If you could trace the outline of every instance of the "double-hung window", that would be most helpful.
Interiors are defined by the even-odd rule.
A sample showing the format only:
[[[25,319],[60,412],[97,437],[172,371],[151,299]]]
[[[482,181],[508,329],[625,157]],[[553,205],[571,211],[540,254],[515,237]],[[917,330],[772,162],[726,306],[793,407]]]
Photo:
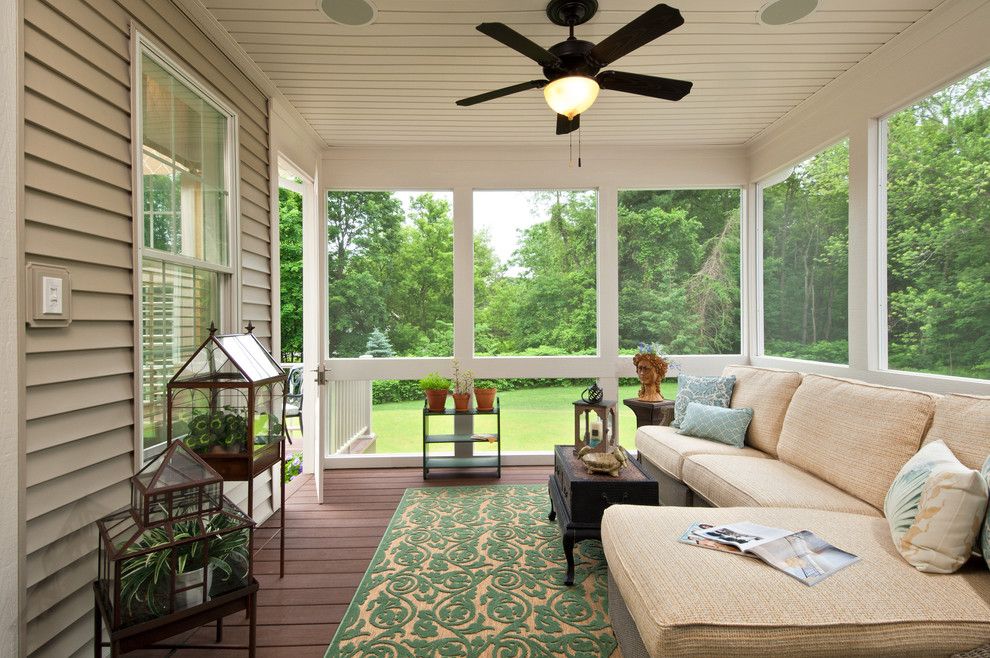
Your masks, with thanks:
[[[175,370],[208,333],[211,323],[219,327],[232,321],[231,268],[232,199],[236,116],[145,42],[139,40],[137,90],[141,166],[139,232],[141,298],[142,446],[144,460],[153,457],[165,442],[166,385]]]

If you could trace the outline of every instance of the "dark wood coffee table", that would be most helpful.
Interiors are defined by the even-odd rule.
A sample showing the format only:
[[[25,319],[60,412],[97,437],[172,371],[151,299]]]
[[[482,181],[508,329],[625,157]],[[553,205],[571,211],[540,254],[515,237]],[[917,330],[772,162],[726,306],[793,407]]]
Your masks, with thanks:
[[[556,519],[560,527],[567,566],[565,585],[573,585],[575,569],[573,551],[575,543],[588,539],[601,539],[601,519],[606,508],[613,504],[659,505],[659,492],[658,483],[646,474],[635,459],[631,458],[618,477],[588,473],[583,463],[577,458],[572,445],[557,445],[554,450],[555,460],[554,475],[549,477],[548,485],[551,508],[549,515],[551,521]]]

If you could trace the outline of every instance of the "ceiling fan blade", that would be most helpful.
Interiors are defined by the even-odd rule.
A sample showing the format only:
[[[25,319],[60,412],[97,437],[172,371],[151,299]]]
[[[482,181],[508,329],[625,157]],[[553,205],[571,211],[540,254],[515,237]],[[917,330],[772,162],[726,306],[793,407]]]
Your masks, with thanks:
[[[683,24],[684,20],[679,11],[664,4],[658,4],[594,46],[588,56],[601,67],[607,66],[618,59]]]
[[[673,101],[679,100],[688,94],[693,86],[693,82],[618,71],[604,71],[597,76],[596,80],[601,88]]]
[[[546,80],[534,80],[495,90],[474,96],[455,101],[457,106],[469,106],[506,96],[531,89],[536,89],[544,87],[549,82]]]
[[[556,68],[561,67],[561,60],[555,55],[506,25],[501,23],[481,23],[476,29],[538,63],[543,67]]]
[[[580,126],[580,115],[576,115],[573,119],[568,119],[565,115],[557,114],[556,131],[556,135],[562,135],[567,134],[578,130]]]

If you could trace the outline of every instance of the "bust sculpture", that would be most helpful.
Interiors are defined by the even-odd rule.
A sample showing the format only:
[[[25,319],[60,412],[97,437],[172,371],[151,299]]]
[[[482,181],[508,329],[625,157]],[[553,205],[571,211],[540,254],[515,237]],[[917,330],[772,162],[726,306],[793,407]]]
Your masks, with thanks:
[[[652,352],[641,352],[633,356],[633,362],[641,384],[638,394],[638,399],[650,402],[658,402],[664,400],[663,396],[660,390],[660,385],[667,373],[669,363],[661,356]]]

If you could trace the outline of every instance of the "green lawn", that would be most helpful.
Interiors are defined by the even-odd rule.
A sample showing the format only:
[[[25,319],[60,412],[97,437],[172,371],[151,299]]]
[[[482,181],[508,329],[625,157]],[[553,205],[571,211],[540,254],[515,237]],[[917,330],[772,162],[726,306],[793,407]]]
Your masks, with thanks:
[[[549,451],[556,443],[571,443],[573,439],[573,401],[580,398],[580,390],[574,387],[550,387],[500,392],[503,451]],[[372,419],[373,430],[377,436],[375,452],[380,454],[401,453],[420,453],[422,446],[422,401],[412,401],[374,405]],[[631,449],[633,445],[635,418],[632,412],[619,402],[619,441]],[[453,433],[453,418],[435,417],[430,419],[431,431],[435,433]],[[476,417],[475,432],[495,432],[495,419],[489,417]],[[673,400],[677,389],[677,382],[665,382],[662,389],[665,397]],[[637,391],[635,386],[620,387],[620,399],[634,397]],[[479,444],[474,447],[478,452],[494,450],[494,446]],[[451,446],[435,446],[449,452]],[[452,407],[453,401],[448,399],[448,407]]]

